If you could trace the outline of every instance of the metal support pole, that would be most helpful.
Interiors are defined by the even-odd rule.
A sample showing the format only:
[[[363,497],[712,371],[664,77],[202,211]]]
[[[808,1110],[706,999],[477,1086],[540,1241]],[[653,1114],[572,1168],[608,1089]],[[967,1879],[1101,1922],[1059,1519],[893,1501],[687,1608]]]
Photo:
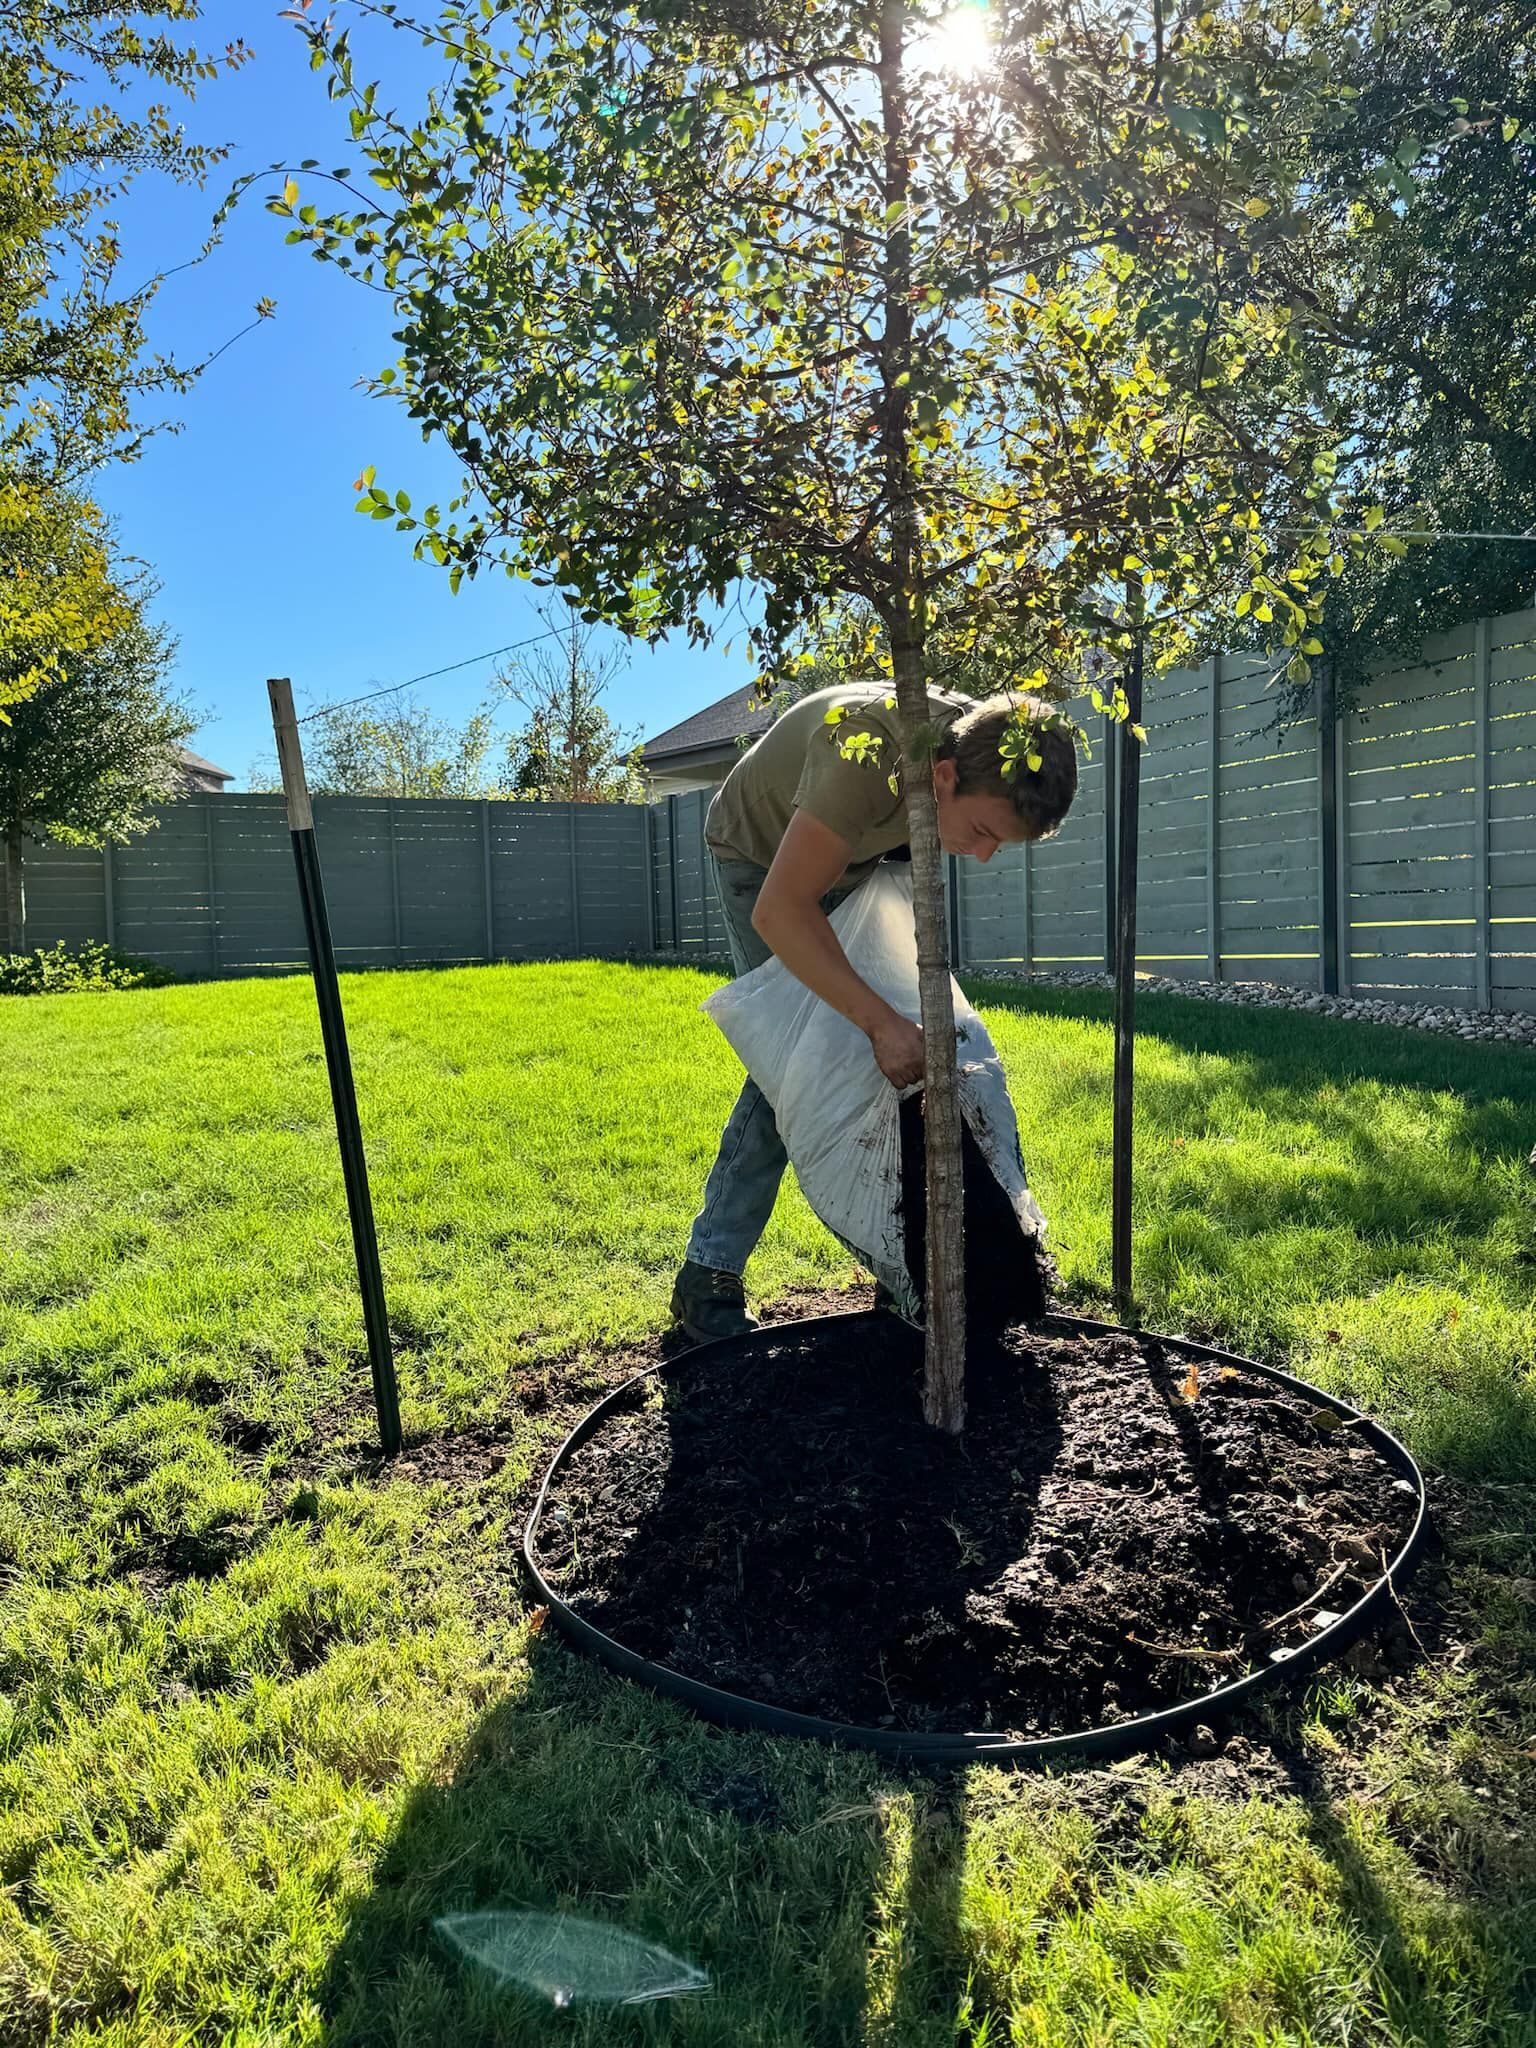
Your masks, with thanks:
[[[1113,976],[1116,965],[1117,897],[1118,767],[1119,733],[1113,720],[1107,713],[1104,720],[1103,789],[1104,813],[1104,884],[1103,971]]]
[[[1214,655],[1209,662],[1207,699],[1209,726],[1207,759],[1208,801],[1206,857],[1206,905],[1208,977],[1212,982],[1221,980],[1221,874],[1220,801],[1221,707],[1223,676],[1222,656]]]
[[[1118,829],[1115,900],[1116,918],[1115,949],[1112,1212],[1112,1276],[1116,1310],[1122,1322],[1132,1322],[1132,1277],[1133,1100],[1138,841],[1141,746],[1130,728],[1141,721],[1143,685],[1143,643],[1138,630],[1125,682],[1129,713],[1118,729],[1117,795]]]
[[[364,1149],[310,803],[289,680],[273,679],[268,688],[334,1110],[366,1330],[381,1444],[386,1456],[396,1456],[402,1447],[399,1401]]]
[[[1327,995],[1340,993],[1339,796],[1339,728],[1336,710],[1336,681],[1334,659],[1330,653],[1318,664],[1315,703],[1317,707],[1319,759],[1319,870],[1320,990]]]

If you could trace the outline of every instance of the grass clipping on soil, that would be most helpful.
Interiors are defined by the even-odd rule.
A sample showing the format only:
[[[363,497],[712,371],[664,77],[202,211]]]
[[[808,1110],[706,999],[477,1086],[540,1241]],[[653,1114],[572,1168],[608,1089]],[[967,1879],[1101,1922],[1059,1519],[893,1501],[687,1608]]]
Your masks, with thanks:
[[[1367,1590],[1408,1533],[1413,1492],[1333,1413],[1238,1369],[1191,1365],[1147,1337],[1047,1335],[1019,1326],[971,1349],[968,1428],[957,1442],[920,1420],[921,1337],[893,1318],[834,1320],[735,1355],[682,1363],[580,1447],[555,1481],[539,1536],[540,1559],[552,1583],[589,1621],[648,1659],[731,1692],[837,1722],[921,1731],[1002,1730],[1029,1737],[1113,1722],[1198,1696],[1291,1649]]]

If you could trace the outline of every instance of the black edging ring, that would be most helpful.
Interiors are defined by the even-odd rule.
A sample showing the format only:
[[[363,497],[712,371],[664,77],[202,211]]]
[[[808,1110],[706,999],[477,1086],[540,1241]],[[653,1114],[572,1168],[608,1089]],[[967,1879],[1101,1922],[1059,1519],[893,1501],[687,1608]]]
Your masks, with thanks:
[[[536,1593],[566,1637],[606,1666],[688,1706],[708,1720],[728,1726],[805,1737],[930,1762],[1044,1763],[1069,1758],[1107,1758],[1140,1749],[1203,1720],[1224,1715],[1277,1685],[1293,1683],[1340,1653],[1368,1630],[1420,1553],[1427,1535],[1424,1479],[1410,1453],[1387,1429],[1341,1400],[1284,1371],[1199,1342],[1074,1316],[1050,1315],[1041,1326],[1048,1331],[1147,1338],[1187,1358],[1229,1365],[1297,1392],[1348,1420],[1389,1466],[1410,1482],[1417,1498],[1413,1528],[1382,1577],[1342,1616],[1282,1659],[1183,1703],[1118,1723],[1025,1741],[982,1732],[958,1734],[909,1733],[837,1723],[755,1701],[704,1684],[637,1655],[587,1622],[547,1583],[535,1558],[535,1540],[551,1482],[567,1460],[640,1385],[706,1353],[778,1342],[834,1322],[873,1319],[881,1310],[774,1324],[743,1338],[728,1338],[691,1349],[626,1381],[587,1413],[555,1452],[524,1530],[522,1559]]]

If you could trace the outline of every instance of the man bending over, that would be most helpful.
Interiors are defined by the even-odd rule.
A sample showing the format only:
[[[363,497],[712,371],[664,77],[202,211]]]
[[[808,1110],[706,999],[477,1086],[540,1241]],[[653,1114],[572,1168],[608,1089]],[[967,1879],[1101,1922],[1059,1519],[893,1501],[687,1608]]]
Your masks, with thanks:
[[[1042,839],[1060,827],[1077,789],[1077,753],[1069,733],[1041,724],[1034,740],[1042,765],[1005,777],[1001,743],[1008,726],[1051,715],[1035,699],[996,697],[979,702],[930,689],[928,695],[937,740],[931,760],[914,766],[903,761],[898,717],[886,683],[858,683],[816,693],[793,704],[738,762],[708,808],[706,838],[735,973],[744,974],[775,954],[804,985],[867,1034],[880,1071],[897,1089],[922,1079],[924,1060],[921,1028],[881,999],[850,966],[827,915],[887,857],[908,844],[906,790],[909,774],[931,774],[943,851],[986,862],[1001,845]],[[672,1316],[695,1342],[741,1334],[757,1327],[746,1307],[741,1274],[770,1217],[787,1160],[770,1106],[749,1077],[727,1124],[672,1297]],[[868,735],[855,755],[843,736]],[[846,713],[836,725],[826,720],[836,706]]]

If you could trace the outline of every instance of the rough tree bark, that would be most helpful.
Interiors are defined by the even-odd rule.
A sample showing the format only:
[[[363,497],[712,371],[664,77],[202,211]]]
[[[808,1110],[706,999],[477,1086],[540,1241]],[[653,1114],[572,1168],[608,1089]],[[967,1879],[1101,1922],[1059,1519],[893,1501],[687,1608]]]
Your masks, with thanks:
[[[957,1435],[964,1425],[965,1316],[963,1278],[963,1196],[960,1116],[940,847],[931,777],[931,722],[925,675],[922,535],[912,474],[908,384],[912,347],[912,251],[906,210],[910,186],[903,48],[907,15],[903,0],[882,0],[879,76],[884,134],[884,195],[890,224],[883,267],[883,437],[891,547],[891,587],[884,617],[890,639],[903,748],[925,1065],[926,1273],[925,1418],[931,1425]]]

